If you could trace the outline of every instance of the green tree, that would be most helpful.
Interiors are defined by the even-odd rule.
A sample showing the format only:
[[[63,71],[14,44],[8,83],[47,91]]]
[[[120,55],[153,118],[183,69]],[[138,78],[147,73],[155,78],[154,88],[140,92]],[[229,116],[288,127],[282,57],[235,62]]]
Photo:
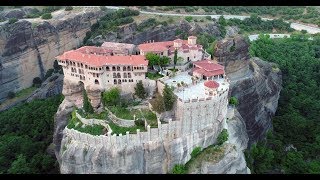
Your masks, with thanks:
[[[13,174],[29,174],[31,170],[29,167],[29,165],[26,160],[26,157],[22,154],[20,154],[15,161],[12,162],[11,166],[8,170],[8,173]]]
[[[15,97],[16,95],[13,91],[9,91],[8,96],[9,99],[11,99]]]
[[[135,85],[137,86],[133,89],[135,89],[135,96],[136,94],[139,98],[143,99],[146,98],[146,92],[144,86],[143,88],[143,84],[141,80]]]
[[[85,89],[83,89],[83,107],[85,112],[88,113],[92,114],[94,111],[92,106],[90,102]]]
[[[232,96],[229,101],[229,105],[230,104],[234,106],[237,106],[238,104],[239,103],[237,98],[233,96]]]
[[[219,135],[218,134],[217,140],[217,144],[220,145],[221,145],[228,140],[228,136],[229,137],[227,129],[223,129]]]
[[[44,19],[51,19],[52,17],[51,13],[46,13],[42,15],[41,18]]]
[[[165,108],[163,96],[159,93],[157,93],[155,98],[150,101],[151,106],[152,104],[152,109],[158,113],[161,113],[165,111]]]
[[[224,16],[220,16],[218,20],[218,23],[222,26],[226,26],[227,25],[226,18],[225,20]]]
[[[10,24],[12,24],[18,21],[18,19],[16,18],[10,18],[8,22]]]
[[[163,96],[165,108],[166,111],[168,111],[172,110],[174,104],[176,100],[176,97],[174,93],[173,94],[173,89],[171,88],[166,84],[163,91]]]
[[[185,165],[181,164],[177,164],[173,167],[172,174],[186,174],[187,172],[187,167],[186,169]]]
[[[174,54],[174,69],[175,71],[175,67],[177,62],[178,57],[177,56],[177,49],[175,49]]]
[[[193,18],[191,17],[193,16],[186,16],[185,19],[186,21],[191,22]]]
[[[160,64],[160,56],[156,54],[152,53],[148,53],[146,54],[146,58],[149,62],[148,64],[149,66],[158,65]]]
[[[33,86],[38,87],[40,87],[42,83],[42,81],[40,77],[37,77],[33,79]]]
[[[120,100],[120,91],[117,87],[113,88],[107,91],[103,92],[103,102],[105,106],[114,106],[119,104]]]

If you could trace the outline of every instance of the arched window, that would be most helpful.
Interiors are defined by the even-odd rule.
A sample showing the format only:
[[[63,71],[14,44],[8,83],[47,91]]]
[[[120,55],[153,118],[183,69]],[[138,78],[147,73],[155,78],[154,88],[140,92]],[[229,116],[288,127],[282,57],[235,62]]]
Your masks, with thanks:
[[[76,68],[74,68],[74,72],[77,73]]]
[[[83,68],[83,64],[81,62],[81,68]]]
[[[121,79],[118,79],[118,84],[121,84]]]
[[[120,66],[117,66],[117,71],[120,71]]]
[[[123,73],[123,77],[126,78],[127,78],[127,73]]]
[[[125,79],[125,82],[127,82],[127,79]]]
[[[86,70],[88,67],[86,64],[85,66]]]
[[[131,78],[131,73],[128,73],[128,78]]]
[[[117,80],[115,78],[114,80],[114,84],[117,84]]]
[[[131,67],[129,65],[127,68],[128,71],[131,71]]]
[[[124,65],[123,70],[123,71],[127,71],[125,70],[127,69]]]
[[[117,73],[117,78],[121,78],[121,77],[120,73]]]
[[[109,66],[106,66],[106,71],[109,71],[110,70]]]
[[[116,69],[114,65],[112,68],[112,71],[115,71]]]
[[[99,82],[96,78],[95,80],[95,84],[99,84]]]
[[[116,73],[113,73],[113,78],[116,78],[117,77]]]

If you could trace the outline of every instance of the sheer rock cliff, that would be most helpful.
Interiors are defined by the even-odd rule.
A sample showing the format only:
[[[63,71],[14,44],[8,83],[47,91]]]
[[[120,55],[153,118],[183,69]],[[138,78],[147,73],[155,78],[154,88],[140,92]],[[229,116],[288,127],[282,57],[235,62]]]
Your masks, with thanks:
[[[86,32],[90,30],[92,24],[96,22],[98,18],[102,15],[101,11],[95,11],[72,13],[60,10],[58,15],[49,20],[35,19],[21,19],[13,24],[5,23],[6,22],[0,23],[0,90],[0,101],[3,101],[7,96],[8,92],[12,91],[15,92],[31,86],[32,82],[35,77],[43,77],[48,69],[53,68],[53,62],[56,56],[62,54],[63,52],[80,46],[86,34]]]
[[[217,43],[214,56],[217,61],[225,66],[227,76],[231,80],[230,91],[229,90],[231,96],[235,96],[239,101],[238,110],[245,122],[249,139],[249,145],[258,140],[264,138],[266,133],[272,126],[271,118],[275,114],[278,104],[279,95],[282,88],[282,79],[281,72],[274,63],[263,61],[258,58],[249,58],[248,41],[242,37],[238,36],[234,38],[228,38]]]

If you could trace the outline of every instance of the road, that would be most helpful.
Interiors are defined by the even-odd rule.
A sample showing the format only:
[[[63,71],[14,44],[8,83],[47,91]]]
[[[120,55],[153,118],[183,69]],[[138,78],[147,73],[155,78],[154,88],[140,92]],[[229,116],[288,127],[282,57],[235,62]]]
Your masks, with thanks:
[[[211,16],[211,18],[216,19],[218,19],[221,15],[200,15],[186,14],[168,13],[153,12],[145,11],[139,11],[140,13],[145,14],[159,15],[170,16],[185,16],[200,17]],[[299,31],[304,30],[306,30],[308,33],[313,34],[320,33],[320,28],[306,25],[298,23],[291,23],[290,26],[292,28]],[[246,18],[249,18],[250,16],[232,15],[223,15],[224,16],[225,19],[229,19],[234,18],[238,19],[243,20]],[[106,6],[107,8],[112,9],[118,10],[119,9],[126,9],[122,7],[112,6]],[[272,20],[274,19],[266,18],[260,18],[263,20]],[[288,22],[287,20],[286,22]]]

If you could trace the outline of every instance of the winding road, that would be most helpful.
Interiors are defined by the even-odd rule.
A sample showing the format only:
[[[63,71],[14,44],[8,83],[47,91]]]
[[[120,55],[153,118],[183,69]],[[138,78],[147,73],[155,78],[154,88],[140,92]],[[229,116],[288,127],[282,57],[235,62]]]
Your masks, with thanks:
[[[167,13],[154,12],[144,11],[139,11],[140,13],[145,14],[159,15],[170,16],[185,16],[200,17],[211,16],[211,18],[216,19],[218,19],[221,15],[201,15],[185,14]],[[319,27],[315,27],[308,25],[301,24],[299,23],[294,23],[294,22],[290,24],[290,27],[296,30],[302,31],[300,30],[306,30],[308,33],[313,34],[320,33],[320,29]],[[225,19],[229,19],[234,18],[238,19],[243,20],[246,18],[249,18],[250,16],[232,15],[223,15],[224,16]],[[122,7],[112,6],[105,6],[109,9],[116,9],[114,10],[122,9],[126,9]],[[266,18],[260,18],[263,20],[272,20],[274,19]],[[290,23],[287,21],[286,21],[286,22]]]

